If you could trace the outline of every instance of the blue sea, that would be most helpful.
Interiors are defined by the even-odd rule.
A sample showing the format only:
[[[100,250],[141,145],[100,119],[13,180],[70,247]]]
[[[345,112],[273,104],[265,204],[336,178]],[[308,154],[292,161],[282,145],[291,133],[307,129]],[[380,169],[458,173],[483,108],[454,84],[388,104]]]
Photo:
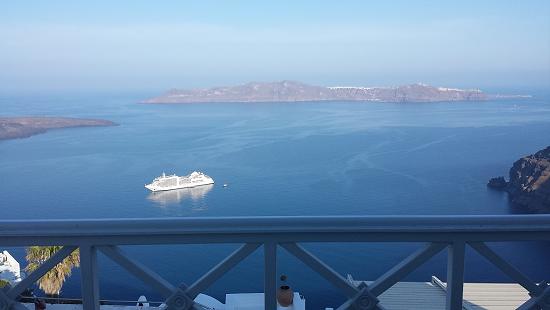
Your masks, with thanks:
[[[0,201],[3,219],[182,217],[293,215],[428,215],[513,214],[526,212],[510,204],[505,194],[487,189],[486,184],[490,177],[506,175],[514,160],[550,145],[550,97],[483,102],[398,104],[333,102],[243,104],[235,103],[168,105],[145,105],[136,102],[153,94],[93,94],[1,95],[0,102],[2,116],[49,115],[109,119],[120,126],[55,130],[28,138],[0,142]],[[191,283],[239,245],[183,245],[179,246],[138,246],[124,248],[135,258],[156,271],[174,284]],[[307,248],[343,275],[350,274],[356,279],[373,280],[421,245],[417,244],[374,243],[370,244],[304,244]],[[277,272],[287,274],[289,284],[305,296],[310,309],[340,305],[344,298],[336,289],[280,248]],[[550,280],[549,243],[492,243],[495,249],[536,281]],[[223,301],[225,293],[260,292],[263,288],[263,252],[259,250],[205,292]],[[159,300],[159,296],[105,257],[100,256],[100,285],[102,298],[135,300],[144,293],[150,300]],[[194,170],[203,171],[215,179],[215,186],[152,194],[142,186],[163,172],[184,175]],[[466,265],[466,281],[510,281],[477,254],[469,250]],[[444,251],[405,279],[411,281],[428,281],[433,274],[445,280],[446,256]],[[78,297],[80,293],[80,270],[75,270],[61,292],[64,297]],[[24,248],[11,249],[24,267]]]

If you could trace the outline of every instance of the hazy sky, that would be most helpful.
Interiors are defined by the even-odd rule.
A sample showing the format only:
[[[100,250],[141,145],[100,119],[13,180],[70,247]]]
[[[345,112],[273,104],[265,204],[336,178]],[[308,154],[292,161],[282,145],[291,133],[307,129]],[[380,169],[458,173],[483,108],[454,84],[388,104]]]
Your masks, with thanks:
[[[230,85],[253,80],[264,81],[288,79],[323,85],[353,85],[374,86],[421,82],[444,86],[494,88],[519,87],[550,88],[550,1],[277,1],[91,1],[3,1],[0,5],[0,90],[138,90],[156,90],[178,87]]]

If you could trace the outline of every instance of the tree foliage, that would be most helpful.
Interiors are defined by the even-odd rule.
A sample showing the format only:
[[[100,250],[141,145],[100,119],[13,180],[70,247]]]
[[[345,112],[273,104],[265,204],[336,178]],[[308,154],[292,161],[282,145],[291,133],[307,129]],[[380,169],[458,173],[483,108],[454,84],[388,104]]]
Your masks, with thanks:
[[[55,296],[59,295],[64,282],[71,274],[72,268],[79,267],[80,261],[79,253],[78,249],[74,251],[61,262],[49,271],[41,278],[37,282],[40,289],[48,295]],[[59,246],[31,246],[26,249],[26,259],[28,264],[25,270],[29,273],[35,270],[58,251],[63,247]]]

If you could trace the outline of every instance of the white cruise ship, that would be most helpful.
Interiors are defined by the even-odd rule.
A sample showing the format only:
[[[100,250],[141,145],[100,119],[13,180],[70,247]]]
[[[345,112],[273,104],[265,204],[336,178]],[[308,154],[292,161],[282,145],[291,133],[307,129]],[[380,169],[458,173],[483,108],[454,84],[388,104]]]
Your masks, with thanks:
[[[185,188],[190,188],[205,185],[213,184],[214,180],[210,177],[206,175],[201,172],[193,171],[192,173],[186,176],[168,175],[164,173],[159,177],[155,178],[152,183],[145,185],[145,189],[146,188],[154,192],[159,191],[164,191]]]

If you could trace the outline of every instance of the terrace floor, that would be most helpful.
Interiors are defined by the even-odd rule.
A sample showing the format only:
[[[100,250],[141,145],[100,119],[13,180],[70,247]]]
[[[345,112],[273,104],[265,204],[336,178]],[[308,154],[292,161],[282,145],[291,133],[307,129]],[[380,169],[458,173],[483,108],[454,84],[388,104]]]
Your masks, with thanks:
[[[427,310],[438,310],[445,309],[446,301],[445,283],[440,281],[437,277],[433,277],[431,282],[399,282],[385,292],[379,297],[381,304],[388,310],[409,310],[413,308]],[[518,284],[504,283],[464,283],[464,297],[463,310],[511,310],[516,309],[530,298],[527,291],[523,287]],[[362,281],[353,281],[358,286]]]

